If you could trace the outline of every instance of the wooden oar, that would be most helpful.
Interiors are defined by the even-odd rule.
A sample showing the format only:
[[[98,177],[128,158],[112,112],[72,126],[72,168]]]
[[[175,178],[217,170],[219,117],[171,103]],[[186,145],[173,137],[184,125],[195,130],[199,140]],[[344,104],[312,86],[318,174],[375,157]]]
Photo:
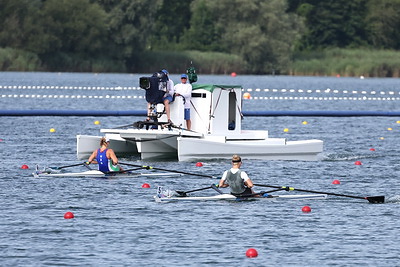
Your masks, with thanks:
[[[86,163],[84,162],[81,163],[69,165],[58,167],[48,167],[51,169],[58,170],[70,167],[73,167],[83,165]]]
[[[293,190],[305,192],[321,194],[333,195],[336,196],[352,198],[359,199],[363,199],[367,200],[371,203],[384,203],[385,197],[383,196],[378,196],[366,197],[356,196],[341,194],[327,192],[323,192],[310,190],[299,189],[291,187],[285,186],[278,186],[268,185],[258,184],[254,184],[255,186],[266,187],[277,188],[281,188],[287,191],[293,191]]]
[[[138,167],[149,170],[149,169],[160,170],[164,171],[177,173],[190,175],[203,177],[212,178],[217,178],[215,177],[210,175],[206,175],[202,174],[192,173],[180,171],[166,169],[153,167],[152,166],[138,165],[127,163],[119,162],[119,164],[125,165],[127,166]]]

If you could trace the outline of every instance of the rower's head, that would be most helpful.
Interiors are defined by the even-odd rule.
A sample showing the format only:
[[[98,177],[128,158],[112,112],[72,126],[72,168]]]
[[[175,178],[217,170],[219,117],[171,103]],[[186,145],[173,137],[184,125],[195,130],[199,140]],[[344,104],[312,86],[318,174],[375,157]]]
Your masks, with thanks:
[[[241,158],[241,157],[235,154],[236,155],[233,155],[232,159],[232,163],[235,167],[236,164],[238,166],[242,163]]]
[[[110,141],[108,138],[104,137],[102,137],[100,141],[100,146],[104,146],[102,145],[107,146],[109,146],[107,145],[111,142]]]

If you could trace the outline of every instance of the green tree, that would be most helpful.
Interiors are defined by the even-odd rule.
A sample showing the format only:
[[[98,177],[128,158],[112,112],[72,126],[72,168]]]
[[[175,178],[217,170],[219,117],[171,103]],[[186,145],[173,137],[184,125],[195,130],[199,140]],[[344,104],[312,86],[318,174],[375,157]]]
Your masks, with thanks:
[[[32,21],[32,17],[38,12],[41,4],[41,0],[0,0],[0,47],[8,47],[20,49],[24,49],[26,47],[29,37],[26,31],[35,25]]]
[[[369,10],[366,20],[368,24],[369,36],[369,40],[372,46],[376,48],[390,49],[394,49],[399,50],[400,48],[400,0],[374,0],[369,2],[368,6]]]
[[[121,0],[117,1],[105,0],[98,0],[99,4],[103,6],[104,9],[108,11],[109,17],[108,22],[109,40],[115,44],[118,49],[113,52],[118,53],[119,57],[127,60],[127,64],[134,64],[135,58],[141,54],[148,46],[148,40],[154,33],[155,28],[154,24],[156,20],[156,15],[163,2],[162,0],[146,1],[148,0]]]
[[[184,49],[203,51],[222,51],[220,43],[219,45],[220,36],[215,27],[215,19],[216,15],[210,7],[209,1],[205,0],[194,1],[191,8],[192,16],[190,22],[190,28],[186,30],[182,41]]]
[[[46,0],[41,10],[35,20],[41,27],[39,28],[40,32],[35,32],[32,30],[29,43],[33,44],[31,50],[36,50],[40,54],[68,53],[82,55],[89,57],[97,56],[102,52],[106,51],[104,48],[107,38],[107,28],[106,21],[107,15],[99,5],[90,3],[88,0]],[[37,34],[41,34],[42,38],[37,38]]]
[[[156,21],[154,23],[154,30],[152,35],[149,39],[149,49],[160,50],[173,50],[182,48],[179,46],[182,37],[184,33],[190,26],[190,17],[191,19],[190,5],[193,0],[164,0],[162,3],[155,16]]]
[[[248,66],[249,71],[253,73],[270,73],[271,71],[283,69],[287,66],[290,61],[290,56],[296,40],[301,34],[302,24],[297,15],[286,13],[287,6],[285,1],[277,0],[266,1],[224,0],[215,1],[209,0],[195,0],[192,5],[192,13],[191,27],[188,32],[188,37],[186,41],[193,45],[189,48],[208,50],[219,51],[238,55],[244,59]]]
[[[336,47],[342,48],[349,47],[360,47],[367,45],[367,38],[365,22],[365,18],[367,14],[367,0],[357,0],[349,1],[345,0],[327,1],[305,0],[306,1],[293,0],[289,0],[289,11],[294,11],[305,18],[305,22],[307,30],[302,39],[300,49],[310,50],[315,48]]]

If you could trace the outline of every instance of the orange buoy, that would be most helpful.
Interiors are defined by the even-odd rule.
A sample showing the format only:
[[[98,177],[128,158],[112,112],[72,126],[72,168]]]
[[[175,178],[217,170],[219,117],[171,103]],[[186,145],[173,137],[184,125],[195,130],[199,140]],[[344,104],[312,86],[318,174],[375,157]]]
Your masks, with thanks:
[[[196,165],[196,167],[202,167],[203,165],[203,163],[201,162],[197,162]]]
[[[231,75],[231,77],[236,77],[237,76],[236,72],[232,72]]]
[[[143,185],[142,183],[142,188],[150,188],[150,185],[148,183],[144,183]]]
[[[247,92],[243,94],[243,98],[246,99],[250,99],[251,97],[250,93]]]
[[[340,181],[336,179],[334,180],[333,180],[332,184],[338,185],[339,183],[340,185]]]
[[[71,212],[66,212],[64,215],[64,219],[70,219],[74,218],[74,214]]]
[[[304,206],[302,209],[302,210],[304,213],[308,213],[311,212],[311,208],[308,206]]]
[[[25,164],[21,166],[21,169],[29,169],[28,165]]]
[[[249,248],[246,252],[246,256],[250,258],[257,257],[258,255],[258,254],[257,250],[253,248]]]

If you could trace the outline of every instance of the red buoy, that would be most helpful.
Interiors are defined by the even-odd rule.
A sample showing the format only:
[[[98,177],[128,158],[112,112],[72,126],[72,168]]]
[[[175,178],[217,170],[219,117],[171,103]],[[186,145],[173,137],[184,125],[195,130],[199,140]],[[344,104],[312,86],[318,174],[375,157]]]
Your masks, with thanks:
[[[144,183],[142,186],[142,188],[150,188],[150,185],[148,183]]]
[[[340,181],[336,179],[334,180],[333,180],[332,184],[336,184],[336,185],[340,184]]]
[[[304,213],[308,213],[311,212],[311,208],[308,206],[304,206],[302,209],[302,210]]]
[[[25,164],[21,166],[21,169],[29,169],[28,165]]]
[[[362,165],[361,161],[355,161],[355,163],[353,164],[358,165]]]
[[[70,219],[74,218],[74,214],[71,212],[66,212],[64,215],[64,219]]]
[[[374,148],[370,148],[370,151],[375,151],[375,149]]]
[[[246,256],[250,258],[257,257],[258,255],[258,254],[257,250],[253,248],[249,248],[246,252]]]
[[[236,77],[237,76],[236,72],[232,72],[231,75],[231,77]]]
[[[197,162],[196,165],[196,167],[202,167],[203,165],[203,163],[201,162]]]

